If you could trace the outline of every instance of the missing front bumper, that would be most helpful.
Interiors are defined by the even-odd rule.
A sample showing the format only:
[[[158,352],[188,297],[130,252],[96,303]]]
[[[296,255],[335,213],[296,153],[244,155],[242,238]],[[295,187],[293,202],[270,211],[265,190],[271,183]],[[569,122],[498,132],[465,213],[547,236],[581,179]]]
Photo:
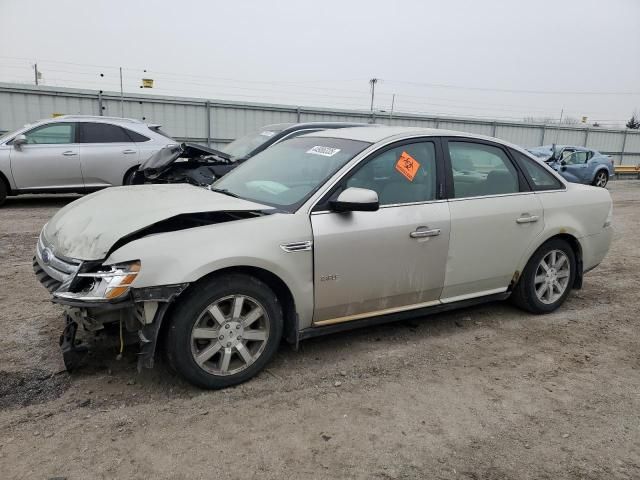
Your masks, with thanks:
[[[59,339],[59,344],[62,350],[63,360],[66,370],[70,372],[76,369],[81,363],[88,352],[88,347],[77,343],[76,337],[78,325],[68,314],[65,318],[66,321],[66,325]]]

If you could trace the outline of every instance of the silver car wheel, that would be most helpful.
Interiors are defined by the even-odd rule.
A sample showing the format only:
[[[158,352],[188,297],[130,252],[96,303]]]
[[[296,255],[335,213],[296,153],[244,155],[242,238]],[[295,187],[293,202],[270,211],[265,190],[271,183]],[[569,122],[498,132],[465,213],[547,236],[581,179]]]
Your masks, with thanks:
[[[537,298],[544,304],[552,304],[562,297],[568,287],[570,276],[570,263],[566,254],[560,250],[552,250],[545,255],[540,262],[536,270],[534,281],[534,287]]]
[[[605,187],[607,183],[608,178],[605,172],[599,172],[596,176],[596,178],[595,185],[599,187]]]
[[[203,311],[194,325],[191,334],[191,352],[194,360],[198,366],[210,374],[224,376],[236,374],[246,369],[258,359],[264,350],[268,340],[270,327],[269,318],[264,307],[256,299],[243,295],[232,295],[217,300],[211,304]]]

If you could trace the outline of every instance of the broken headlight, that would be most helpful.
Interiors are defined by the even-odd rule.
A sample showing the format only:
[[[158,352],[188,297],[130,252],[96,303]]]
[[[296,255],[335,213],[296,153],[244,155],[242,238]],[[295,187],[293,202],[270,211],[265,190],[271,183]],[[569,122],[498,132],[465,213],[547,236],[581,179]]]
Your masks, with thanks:
[[[129,290],[140,270],[141,264],[139,260],[130,262],[98,267],[94,272],[84,272],[76,274],[77,280],[77,287],[73,288],[74,292],[60,292],[55,294],[56,297],[85,301],[115,300],[127,294]]]

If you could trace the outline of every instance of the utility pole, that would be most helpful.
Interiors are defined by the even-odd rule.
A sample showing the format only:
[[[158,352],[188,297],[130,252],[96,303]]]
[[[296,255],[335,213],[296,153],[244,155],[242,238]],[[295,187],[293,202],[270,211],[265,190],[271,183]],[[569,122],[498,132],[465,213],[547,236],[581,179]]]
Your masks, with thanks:
[[[390,122],[392,119],[393,112],[394,110],[395,98],[396,94],[394,93],[392,96],[392,100],[390,113],[389,118]]]
[[[369,82],[371,86],[371,104],[370,109],[372,114],[373,112],[374,106],[375,86],[379,79],[375,78],[371,78]]]
[[[119,68],[120,79],[120,83],[121,103],[121,117],[124,117],[124,113],[123,94],[123,84],[122,67]]]
[[[37,87],[39,84],[39,74],[37,64],[36,62],[34,65],[35,84]]]
[[[555,143],[557,143],[559,135],[560,128],[563,116],[563,107],[561,110],[558,126],[556,129],[556,138]]]

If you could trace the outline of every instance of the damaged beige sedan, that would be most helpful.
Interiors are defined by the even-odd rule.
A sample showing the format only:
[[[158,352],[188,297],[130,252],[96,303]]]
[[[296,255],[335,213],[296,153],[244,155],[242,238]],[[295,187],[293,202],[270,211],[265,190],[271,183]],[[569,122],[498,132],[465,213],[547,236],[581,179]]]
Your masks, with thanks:
[[[176,371],[201,388],[221,388],[242,382],[256,375],[274,355],[282,339],[296,345],[306,338],[510,297],[516,305],[535,314],[557,310],[574,288],[581,288],[584,273],[601,263],[611,243],[611,199],[606,189],[568,183],[520,148],[492,138],[439,130],[383,127],[362,127],[312,133],[283,142],[258,154],[207,189],[184,184],[132,186],[108,189],[79,199],[59,211],[41,231],[33,264],[37,277],[52,294],[53,301],[64,306],[66,322],[61,344],[67,368],[73,368],[84,351],[75,338],[77,329],[126,331],[137,335],[140,368],[153,366],[156,351],[163,351]]]

